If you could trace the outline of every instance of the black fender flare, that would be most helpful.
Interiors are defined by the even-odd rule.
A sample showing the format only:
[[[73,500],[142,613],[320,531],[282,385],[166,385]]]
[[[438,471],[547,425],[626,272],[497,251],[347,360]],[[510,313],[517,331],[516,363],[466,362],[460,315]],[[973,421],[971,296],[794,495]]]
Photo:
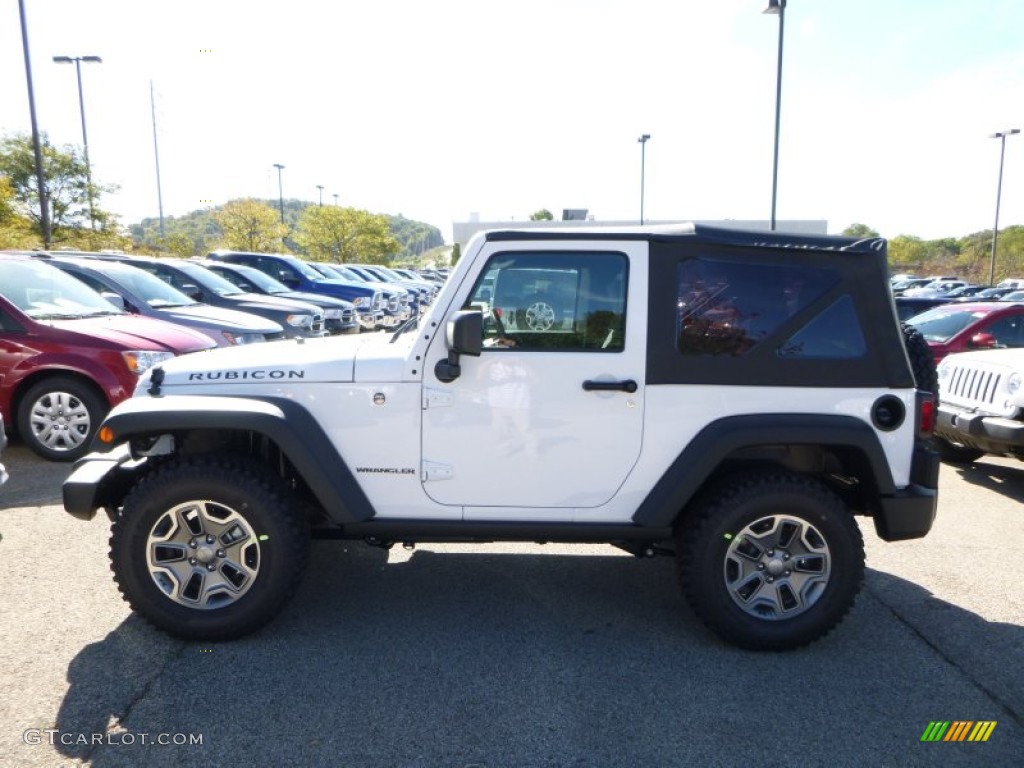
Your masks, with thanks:
[[[102,443],[97,439],[93,446],[104,450],[138,436],[174,433],[195,430],[242,430],[261,434],[273,441],[288,458],[332,519],[340,524],[366,521],[374,516],[373,507],[342,456],[315,418],[301,404],[287,398],[259,397],[172,395],[149,398],[131,398],[112,410],[101,427],[112,431],[113,437]]]
[[[711,423],[702,429],[671,464],[634,513],[633,521],[640,526],[671,526],[680,512],[706,480],[729,455],[743,448],[772,445],[814,445],[855,448],[867,457],[879,492],[884,496],[895,494],[896,488],[884,450],[873,429],[863,421],[852,416],[799,414],[764,414],[726,417]]]

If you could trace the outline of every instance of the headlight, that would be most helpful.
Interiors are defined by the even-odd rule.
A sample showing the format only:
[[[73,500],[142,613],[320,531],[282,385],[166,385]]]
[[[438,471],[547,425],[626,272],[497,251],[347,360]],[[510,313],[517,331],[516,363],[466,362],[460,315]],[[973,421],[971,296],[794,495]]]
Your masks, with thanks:
[[[1017,393],[1020,388],[1022,380],[1022,376],[1020,372],[1015,372],[1008,377],[1006,387],[1009,394],[1013,395]]]
[[[133,350],[131,351],[124,351],[121,353],[126,365],[130,371],[138,375],[142,374],[150,368],[164,361],[175,357],[174,353],[167,352],[140,350]]]
[[[291,314],[286,317],[286,321],[290,326],[302,328],[310,328],[313,323],[313,316],[306,314]]]
[[[946,359],[940,363],[937,369],[937,375],[939,380],[942,381],[948,378],[952,367],[952,364]]]
[[[353,298],[352,303],[356,306],[365,306],[369,301],[369,297],[358,297],[354,299]]]
[[[240,345],[261,342],[265,340],[265,336],[260,333],[233,333],[226,331],[221,333],[230,345]]]
[[[334,309],[325,309],[325,319],[341,319],[343,316],[343,310],[338,308]]]

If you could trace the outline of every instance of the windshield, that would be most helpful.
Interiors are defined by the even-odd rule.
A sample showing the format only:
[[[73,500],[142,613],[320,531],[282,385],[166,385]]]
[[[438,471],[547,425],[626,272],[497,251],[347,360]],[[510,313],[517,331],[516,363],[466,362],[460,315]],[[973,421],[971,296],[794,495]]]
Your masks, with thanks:
[[[218,274],[234,284],[236,279],[240,281],[238,287],[245,290],[249,289],[248,284],[252,284],[258,289],[266,293],[283,293],[291,290],[284,284],[256,268],[242,265],[233,265],[229,267],[216,267],[212,268]]]
[[[206,289],[220,296],[238,295],[244,292],[224,278],[199,265],[187,263],[182,263],[176,266],[189,277]]]
[[[74,318],[124,313],[84,283],[53,266],[42,262],[0,259],[0,293],[15,306],[30,317],[36,320]]]
[[[943,343],[977,320],[986,316],[988,312],[979,310],[953,309],[943,306],[928,311],[914,317],[909,323],[919,331],[927,341]]]
[[[146,302],[150,307],[157,308],[188,306],[198,304],[193,299],[157,277],[141,269],[121,264],[112,263],[103,266],[102,270],[109,278]]]

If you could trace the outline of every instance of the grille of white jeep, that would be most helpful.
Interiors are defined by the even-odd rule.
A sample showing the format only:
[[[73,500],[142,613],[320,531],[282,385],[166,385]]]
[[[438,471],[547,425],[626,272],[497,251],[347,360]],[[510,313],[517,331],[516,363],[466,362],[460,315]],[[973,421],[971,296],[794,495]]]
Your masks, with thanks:
[[[1001,416],[1013,417],[1018,409],[1008,402],[1010,394],[1006,387],[1006,381],[1012,371],[1004,366],[975,360],[956,361],[948,359],[942,363],[940,371],[940,397],[942,401],[961,407]]]

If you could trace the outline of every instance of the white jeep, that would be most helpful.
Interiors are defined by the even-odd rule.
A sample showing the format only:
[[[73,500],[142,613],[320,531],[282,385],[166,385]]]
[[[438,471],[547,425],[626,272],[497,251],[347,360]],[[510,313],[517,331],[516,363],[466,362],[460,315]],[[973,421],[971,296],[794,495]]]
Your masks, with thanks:
[[[1007,455],[1024,460],[1024,347],[967,352],[946,356],[938,367],[940,401],[935,428],[935,435],[942,458],[951,463],[970,463],[986,454]]]
[[[938,458],[928,446],[933,397],[915,386],[916,364],[932,359],[919,335],[909,357],[887,283],[885,241],[682,226],[673,228],[494,231],[474,238],[426,315],[387,335],[287,341],[185,356],[155,368],[101,426],[94,452],[80,461],[63,488],[68,512],[87,520],[103,508],[112,520],[111,555],[115,580],[134,609],[158,627],[185,638],[213,640],[237,637],[268,623],[294,591],[304,568],[310,537],[353,539],[376,545],[507,540],[609,543],[641,556],[675,554],[682,589],[697,614],[722,637],[745,648],[786,649],[806,644],[828,632],[848,611],[862,582],[865,550],[855,515],[870,517],[883,540],[924,537],[936,514]]]

